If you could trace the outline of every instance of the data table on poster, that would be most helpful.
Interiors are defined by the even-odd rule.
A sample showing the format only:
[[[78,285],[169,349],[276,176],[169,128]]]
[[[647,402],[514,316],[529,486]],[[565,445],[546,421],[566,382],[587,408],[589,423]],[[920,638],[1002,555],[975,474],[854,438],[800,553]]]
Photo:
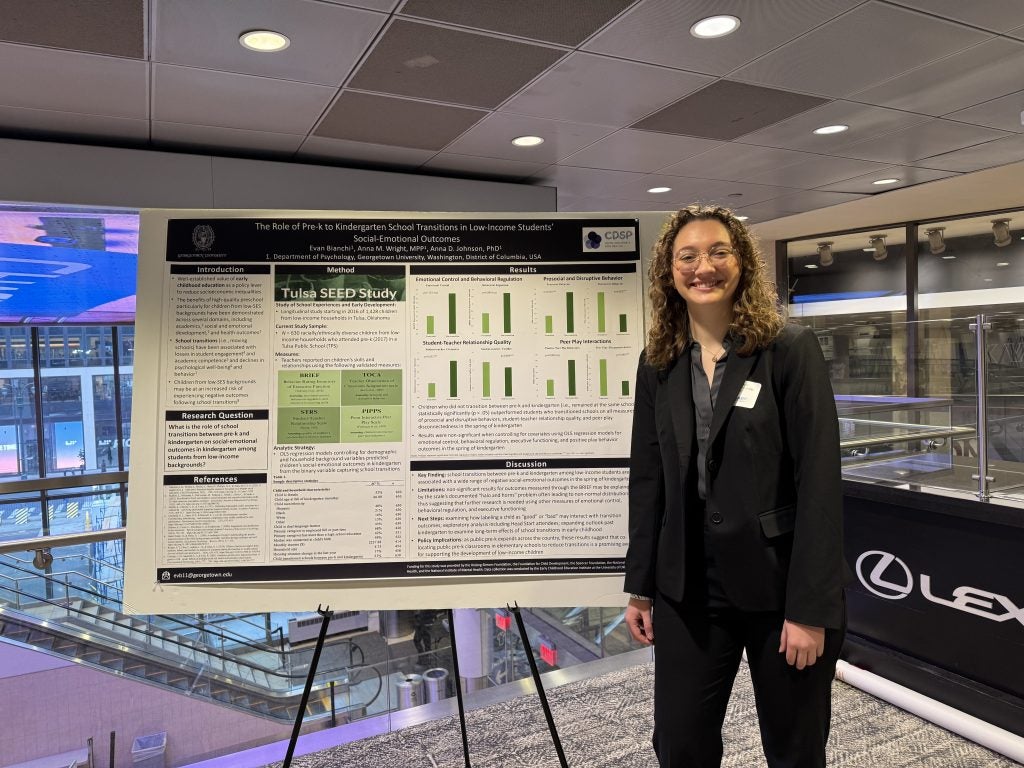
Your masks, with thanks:
[[[626,501],[632,380],[641,343],[641,280],[635,220],[559,218],[544,219],[169,219],[159,311],[139,319],[160,324],[162,381],[156,474],[155,579],[167,583],[196,583],[544,574],[606,574],[621,571],[626,541]]]

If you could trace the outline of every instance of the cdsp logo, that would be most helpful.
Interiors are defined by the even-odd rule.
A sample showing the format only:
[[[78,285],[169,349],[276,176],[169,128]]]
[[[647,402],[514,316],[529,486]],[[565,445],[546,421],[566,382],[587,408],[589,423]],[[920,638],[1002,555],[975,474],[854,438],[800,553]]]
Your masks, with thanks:
[[[855,571],[861,584],[872,594],[888,600],[900,600],[912,594],[917,585],[923,598],[930,602],[1001,623],[1010,620],[1015,620],[1024,625],[1024,605],[1018,606],[1009,597],[972,586],[960,586],[953,589],[950,598],[937,596],[933,593],[930,575],[921,572],[917,580],[907,564],[897,556],[881,550],[864,551],[857,559]]]
[[[634,251],[636,247],[636,236],[635,227],[621,227],[619,228],[586,228],[582,230],[582,243],[584,251]]]

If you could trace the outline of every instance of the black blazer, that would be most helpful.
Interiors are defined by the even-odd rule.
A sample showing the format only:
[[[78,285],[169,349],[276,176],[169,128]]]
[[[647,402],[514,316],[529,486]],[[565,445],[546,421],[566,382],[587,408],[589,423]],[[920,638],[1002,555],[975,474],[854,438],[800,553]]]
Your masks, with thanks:
[[[629,486],[629,545],[626,560],[625,592],[654,596],[656,590],[677,601],[684,597],[687,550],[702,545],[694,537],[703,537],[715,557],[723,591],[734,606],[746,610],[782,610],[787,619],[808,625],[837,628],[844,622],[843,586],[849,571],[842,557],[842,498],[837,414],[827,368],[813,331],[788,324],[769,346],[744,358],[732,352],[727,359],[712,420],[706,464],[706,512],[702,521],[692,519],[699,508],[696,487],[696,445],[689,354],[685,354],[664,372],[655,369],[641,356],[635,391]],[[752,404],[748,394],[759,385]],[[742,390],[748,395],[737,403]]]

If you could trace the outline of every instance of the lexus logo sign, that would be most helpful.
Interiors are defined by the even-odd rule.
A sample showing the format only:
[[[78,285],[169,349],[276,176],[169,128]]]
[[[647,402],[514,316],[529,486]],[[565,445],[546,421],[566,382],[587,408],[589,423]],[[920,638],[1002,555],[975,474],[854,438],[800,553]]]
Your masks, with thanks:
[[[895,600],[904,598],[912,592],[914,587],[914,578],[909,568],[904,561],[892,554],[876,550],[863,552],[856,561],[856,572],[859,579],[866,589],[875,595],[886,599]]]
[[[856,560],[856,573],[862,585],[874,595],[889,600],[900,600],[914,592],[915,587],[919,588],[921,596],[929,602],[1000,623],[1015,620],[1024,626],[1024,605],[1019,606],[1009,597],[976,587],[964,585],[953,589],[949,598],[937,596],[932,590],[931,576],[922,572],[916,580],[908,565],[894,554],[879,550],[870,550],[862,553]]]

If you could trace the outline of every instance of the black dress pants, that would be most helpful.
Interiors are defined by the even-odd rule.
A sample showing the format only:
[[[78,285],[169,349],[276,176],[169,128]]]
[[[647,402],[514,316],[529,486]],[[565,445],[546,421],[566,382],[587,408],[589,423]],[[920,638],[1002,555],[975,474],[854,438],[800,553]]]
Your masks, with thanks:
[[[731,608],[690,607],[656,595],[653,619],[655,638],[655,725],[653,743],[661,768],[719,768],[723,754],[722,728],[728,701],[744,648],[752,680],[763,749],[770,768],[823,768],[831,715],[831,687],[845,629],[826,629],[824,654],[815,664],[800,671],[786,663],[785,654],[778,652],[784,618],[780,612],[746,612]]]

